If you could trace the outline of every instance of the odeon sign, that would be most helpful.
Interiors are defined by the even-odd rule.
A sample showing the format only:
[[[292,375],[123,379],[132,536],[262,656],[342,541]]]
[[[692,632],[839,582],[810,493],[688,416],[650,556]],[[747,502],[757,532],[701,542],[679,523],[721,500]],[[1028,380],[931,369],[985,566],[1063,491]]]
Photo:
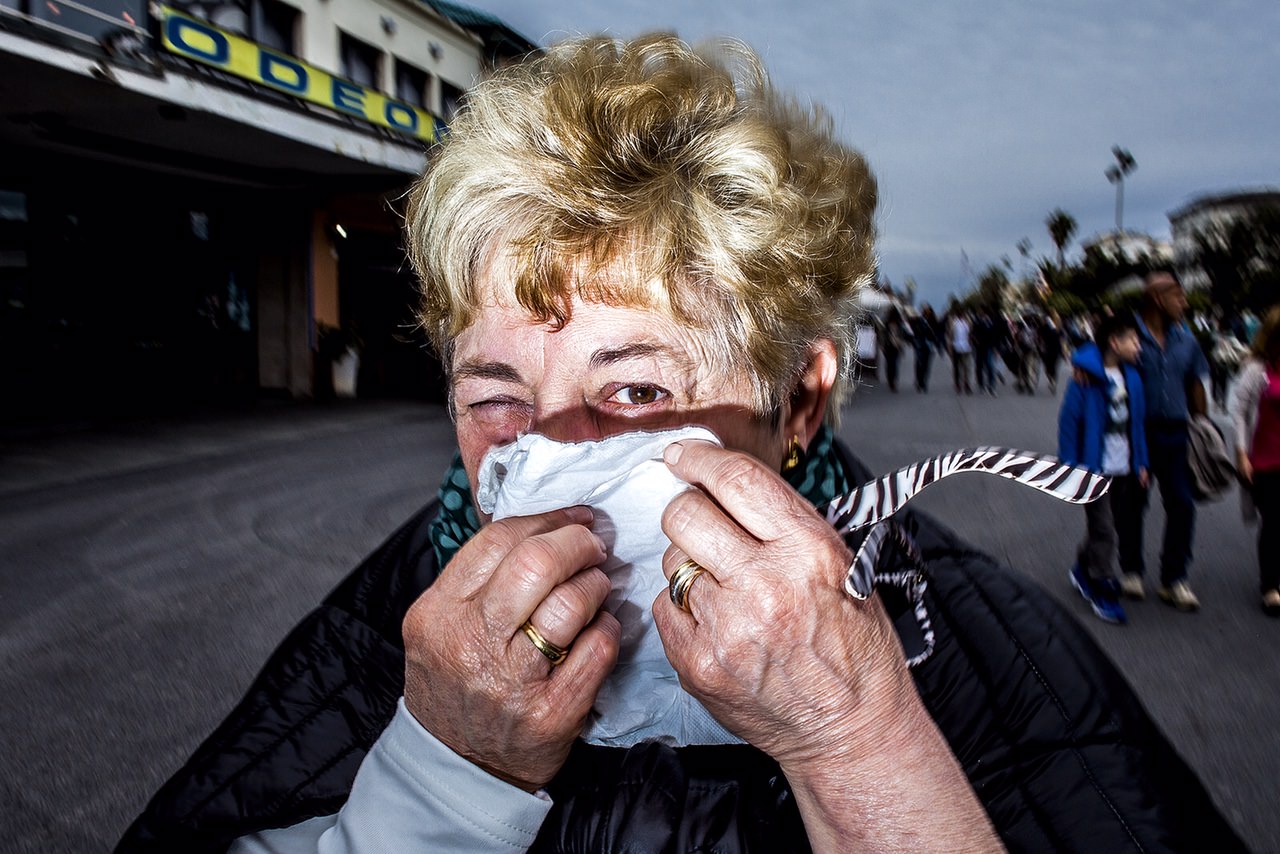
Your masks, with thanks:
[[[163,7],[162,42],[170,52],[366,121],[412,135],[433,144],[445,130],[444,124],[431,114],[414,106],[388,97],[384,94],[332,75],[287,55],[276,52],[168,7]]]

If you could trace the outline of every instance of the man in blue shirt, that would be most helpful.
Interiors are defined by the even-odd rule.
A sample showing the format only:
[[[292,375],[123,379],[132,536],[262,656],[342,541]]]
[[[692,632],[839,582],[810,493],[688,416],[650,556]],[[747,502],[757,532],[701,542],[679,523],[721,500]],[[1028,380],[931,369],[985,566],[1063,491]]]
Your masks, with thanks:
[[[1149,273],[1144,284],[1143,304],[1136,320],[1143,345],[1138,363],[1146,398],[1146,436],[1150,459],[1150,474],[1158,481],[1166,516],[1161,559],[1159,597],[1183,612],[1199,609],[1199,602],[1187,582],[1196,511],[1188,462],[1188,419],[1207,412],[1203,381],[1210,369],[1200,346],[1183,320],[1188,305],[1184,289],[1171,272],[1161,270]],[[1122,591],[1132,599],[1144,598],[1142,553],[1121,581]],[[1141,543],[1142,514],[1138,516],[1137,542]]]

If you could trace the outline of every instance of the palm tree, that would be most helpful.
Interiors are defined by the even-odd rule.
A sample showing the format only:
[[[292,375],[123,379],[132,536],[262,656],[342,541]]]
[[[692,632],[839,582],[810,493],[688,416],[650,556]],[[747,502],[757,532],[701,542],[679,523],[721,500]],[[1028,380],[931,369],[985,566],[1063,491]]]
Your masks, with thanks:
[[[1078,228],[1077,222],[1074,217],[1061,208],[1055,208],[1047,217],[1045,224],[1058,251],[1058,267],[1060,271],[1065,265],[1065,249]]]
[[[1123,196],[1124,178],[1136,169],[1136,160],[1129,151],[1117,145],[1111,149],[1116,162],[1107,169],[1105,174],[1109,181],[1117,186],[1116,217],[1116,232],[1123,232]]]

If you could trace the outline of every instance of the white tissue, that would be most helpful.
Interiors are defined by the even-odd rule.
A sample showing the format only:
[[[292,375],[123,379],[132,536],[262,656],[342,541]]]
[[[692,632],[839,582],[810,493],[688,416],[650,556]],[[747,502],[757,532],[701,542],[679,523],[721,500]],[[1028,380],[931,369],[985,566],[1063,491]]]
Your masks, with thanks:
[[[677,745],[740,742],[679,685],[653,622],[651,607],[656,596],[668,588],[660,563],[669,541],[661,529],[661,516],[671,499],[688,487],[662,461],[663,450],[674,441],[692,438],[721,442],[712,432],[698,426],[665,431],[627,433],[592,442],[561,443],[537,434],[522,435],[514,443],[491,450],[480,463],[475,494],[480,508],[496,520],[510,516],[531,515],[573,505],[587,505],[595,511],[593,530],[605,543],[608,556],[602,568],[613,584],[605,606],[622,624],[619,664],[602,685],[583,735],[587,742],[625,747],[649,738]]]

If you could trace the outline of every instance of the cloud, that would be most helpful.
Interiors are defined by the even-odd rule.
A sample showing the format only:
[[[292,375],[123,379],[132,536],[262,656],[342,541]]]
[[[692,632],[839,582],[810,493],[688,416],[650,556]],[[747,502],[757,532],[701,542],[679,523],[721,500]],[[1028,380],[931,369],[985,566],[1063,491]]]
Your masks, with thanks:
[[[1079,220],[1081,237],[1113,228],[1115,194],[1104,174],[1113,144],[1131,149],[1139,166],[1126,185],[1125,226],[1166,235],[1168,213],[1196,194],[1280,182],[1274,153],[1280,129],[1280,55],[1273,42],[1280,29],[1280,4],[1263,0],[1229,0],[1211,4],[1086,0],[1048,5],[1014,0],[914,4],[876,0],[853,4],[808,0],[681,3],[589,2],[582,0],[474,0],[527,35],[546,42],[558,35],[607,30],[624,37],[655,29],[674,30],[693,40],[719,35],[737,36],[759,50],[780,86],[828,108],[843,139],[866,154],[881,180],[882,268],[896,283],[912,275],[935,302],[958,286],[960,248],[965,247],[976,270],[1006,254],[1017,260],[1016,241],[1028,236],[1043,255],[1053,250],[1042,222],[1050,209],[1063,206]]]

